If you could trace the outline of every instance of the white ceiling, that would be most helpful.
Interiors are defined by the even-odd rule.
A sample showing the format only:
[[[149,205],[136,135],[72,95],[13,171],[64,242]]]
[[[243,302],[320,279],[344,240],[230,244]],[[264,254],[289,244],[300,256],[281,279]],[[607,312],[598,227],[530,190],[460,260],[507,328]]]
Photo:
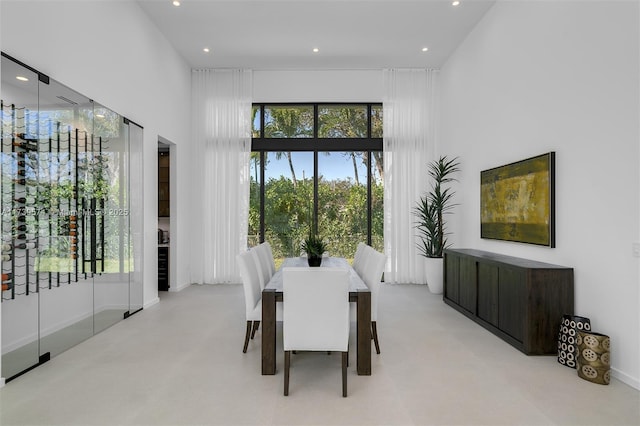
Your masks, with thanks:
[[[473,0],[461,0],[460,6],[452,6],[452,0],[182,0],[180,8],[173,6],[171,0],[138,0],[139,4],[192,68],[311,69],[371,69],[412,67],[421,68],[439,68],[460,44],[495,1]],[[210,53],[203,52],[204,47],[211,49]],[[318,53],[311,52],[315,46],[319,49]],[[427,52],[422,52],[422,47],[429,47]]]

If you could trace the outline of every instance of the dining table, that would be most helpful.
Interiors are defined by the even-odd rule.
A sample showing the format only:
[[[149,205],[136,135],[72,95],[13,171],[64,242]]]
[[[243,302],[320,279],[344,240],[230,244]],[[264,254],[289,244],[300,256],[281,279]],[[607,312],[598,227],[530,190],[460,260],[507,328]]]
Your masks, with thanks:
[[[346,259],[337,257],[324,257],[320,267],[335,267],[349,269],[349,302],[356,304],[356,369],[358,375],[371,375],[371,292],[364,282],[351,266]],[[286,258],[279,269],[274,273],[262,292],[262,375],[276,375],[276,303],[283,303],[283,289],[282,268],[287,267],[308,267],[307,258],[302,257]]]

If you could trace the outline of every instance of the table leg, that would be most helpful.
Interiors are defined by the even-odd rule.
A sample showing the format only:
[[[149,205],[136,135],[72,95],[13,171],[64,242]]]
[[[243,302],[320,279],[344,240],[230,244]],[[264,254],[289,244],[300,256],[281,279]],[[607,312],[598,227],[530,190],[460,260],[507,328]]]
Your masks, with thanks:
[[[262,294],[262,375],[274,375],[276,371],[276,295],[275,291],[264,290]]]
[[[357,293],[357,375],[371,375],[371,293],[367,291]],[[264,314],[264,306],[263,308],[263,316]]]

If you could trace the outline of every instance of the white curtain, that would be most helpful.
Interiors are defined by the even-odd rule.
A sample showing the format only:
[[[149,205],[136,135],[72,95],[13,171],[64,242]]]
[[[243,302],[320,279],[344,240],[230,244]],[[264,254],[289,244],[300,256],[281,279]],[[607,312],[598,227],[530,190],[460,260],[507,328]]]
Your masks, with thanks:
[[[435,158],[435,149],[436,97],[435,90],[436,70],[414,69],[393,69],[384,71],[385,92],[383,101],[384,165],[384,232],[385,252],[389,258],[385,274],[385,281],[392,283],[426,283],[424,259],[419,253],[417,246],[418,241],[415,226],[416,219],[413,212],[417,201],[429,188],[427,164]]]
[[[251,146],[252,72],[248,70],[226,69],[193,70],[192,77],[192,127],[193,147],[191,193],[193,210],[192,214],[190,247],[191,283],[220,283],[241,282],[235,255],[246,249],[249,201],[249,161]]]

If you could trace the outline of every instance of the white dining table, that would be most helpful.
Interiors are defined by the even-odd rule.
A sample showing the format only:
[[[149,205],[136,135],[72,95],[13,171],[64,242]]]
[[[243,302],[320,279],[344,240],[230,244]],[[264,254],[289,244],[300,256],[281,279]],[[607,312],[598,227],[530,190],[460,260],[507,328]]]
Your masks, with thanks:
[[[357,317],[356,344],[357,358],[356,367],[358,375],[371,375],[371,294],[369,289],[345,258],[324,257],[320,267],[333,267],[344,268],[349,271],[349,301],[356,304]],[[276,271],[262,292],[262,375],[272,375],[276,373],[276,303],[283,301],[282,267],[308,267],[307,257],[285,258],[280,269]]]
[[[368,288],[346,259],[335,257],[324,257],[320,266],[321,267],[343,268],[349,271],[349,275],[350,291],[368,290]],[[279,269],[273,275],[268,283],[265,287],[278,291],[282,291],[283,286],[282,273],[282,269],[286,267],[309,267],[308,264],[307,258],[300,256],[301,257],[286,258]]]

